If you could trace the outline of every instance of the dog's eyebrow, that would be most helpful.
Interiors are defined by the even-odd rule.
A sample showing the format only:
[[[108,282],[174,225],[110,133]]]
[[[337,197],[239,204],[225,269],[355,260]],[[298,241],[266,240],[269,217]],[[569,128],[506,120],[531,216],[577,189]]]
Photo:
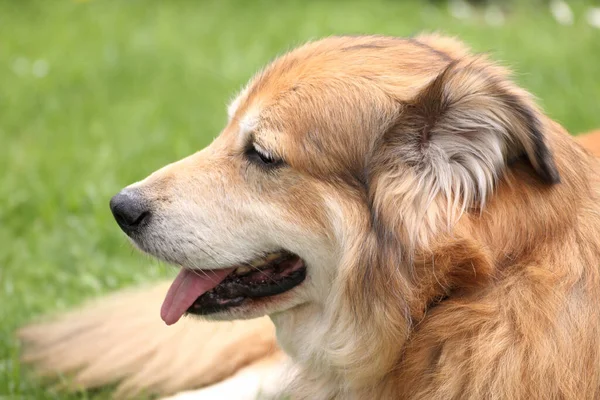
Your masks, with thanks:
[[[241,136],[244,137],[248,136],[251,133],[255,131],[258,126],[259,119],[257,113],[251,111],[247,113],[241,118],[240,118],[238,123],[240,131],[239,131]]]
[[[253,132],[248,135],[246,142],[248,146],[255,146],[259,148],[261,150],[266,153],[273,153],[269,150],[269,146],[265,146],[265,145],[257,136],[254,132]]]

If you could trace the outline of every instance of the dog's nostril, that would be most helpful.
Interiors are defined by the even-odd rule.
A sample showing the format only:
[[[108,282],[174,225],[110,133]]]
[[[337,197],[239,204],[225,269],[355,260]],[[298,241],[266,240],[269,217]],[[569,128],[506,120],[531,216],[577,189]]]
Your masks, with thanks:
[[[148,219],[150,215],[150,212],[142,195],[131,189],[125,189],[113,197],[110,202],[110,207],[115,219],[121,228],[128,234],[132,231],[140,226],[142,222]]]
[[[141,224],[150,214],[150,212],[148,211],[144,211],[139,216],[132,224],[137,226]]]

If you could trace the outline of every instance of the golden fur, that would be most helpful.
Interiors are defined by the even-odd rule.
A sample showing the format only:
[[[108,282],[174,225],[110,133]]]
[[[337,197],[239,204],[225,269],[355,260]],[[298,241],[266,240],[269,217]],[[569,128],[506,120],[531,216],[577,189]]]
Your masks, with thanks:
[[[169,284],[165,282],[152,287],[125,291],[108,296],[83,308],[61,316],[57,319],[27,326],[19,331],[19,337],[27,345],[21,359],[26,363],[35,364],[38,375],[49,378],[60,375],[70,375],[70,388],[96,388],[116,382],[120,382],[114,394],[116,398],[128,398],[144,393],[172,394],[183,390],[209,385],[227,378],[246,365],[271,357],[282,356],[276,345],[274,327],[267,317],[244,321],[209,323],[186,319],[171,327],[167,327],[158,317],[158,311]]]
[[[378,37],[334,37],[308,44],[276,60],[250,82],[230,108],[231,119],[221,136],[207,149],[163,169],[133,186],[154,201],[170,225],[157,226],[154,234],[162,240],[136,243],[143,251],[186,267],[223,268],[268,248],[273,242],[303,257],[309,268],[307,281],[292,291],[213,317],[219,319],[249,318],[269,314],[276,326],[278,342],[294,363],[295,380],[281,389],[295,399],[448,399],[452,398],[493,399],[589,399],[600,397],[600,311],[596,304],[600,294],[599,162],[538,109],[527,93],[512,83],[506,71],[483,57],[473,55],[457,40],[430,35],[409,39]],[[227,338],[189,375],[180,375],[191,347],[178,356],[163,353],[163,346],[174,352],[170,327],[141,328],[155,322],[130,318],[130,305],[117,315],[110,315],[115,306],[103,306],[20,332],[23,340],[32,344],[24,357],[52,373],[88,368],[102,372],[76,374],[76,381],[92,386],[127,377],[122,391],[154,390],[168,394],[186,387],[193,381],[199,386],[220,380],[242,366],[274,353],[270,323],[262,321],[211,324],[183,322],[204,338],[219,339],[210,330],[228,331]],[[130,354],[135,360],[122,359],[119,347],[102,357],[88,346],[76,345],[85,335],[72,326],[81,320],[90,338],[98,338],[100,329],[114,328],[115,338],[97,339],[109,347],[140,332],[156,342]],[[250,143],[286,162],[285,168],[267,172],[246,163],[243,150]],[[195,230],[211,253],[210,258],[184,245],[172,251],[173,244],[195,239],[183,229],[192,224],[208,228]],[[127,304],[148,304],[142,292],[127,298]],[[135,366],[163,368],[159,379]],[[221,370],[216,364],[233,353],[239,357]],[[84,351],[79,359],[69,350],[72,343]],[[596,140],[583,139],[591,149]]]

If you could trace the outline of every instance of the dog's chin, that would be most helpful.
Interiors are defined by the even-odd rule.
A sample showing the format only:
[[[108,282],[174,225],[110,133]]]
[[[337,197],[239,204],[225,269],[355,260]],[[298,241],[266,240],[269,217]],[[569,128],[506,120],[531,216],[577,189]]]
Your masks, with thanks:
[[[187,311],[186,316],[194,318],[200,318],[204,320],[219,321],[225,321],[245,319],[252,319],[262,317],[266,315],[270,316],[287,312],[305,303],[302,293],[303,289],[301,286],[282,294],[258,299],[248,299],[242,303],[234,307],[208,314],[197,314]]]

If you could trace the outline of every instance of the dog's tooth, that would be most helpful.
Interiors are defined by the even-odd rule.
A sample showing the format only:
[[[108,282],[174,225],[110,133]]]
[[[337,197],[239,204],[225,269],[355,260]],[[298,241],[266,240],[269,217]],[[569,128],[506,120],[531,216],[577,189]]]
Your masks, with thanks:
[[[270,262],[275,260],[281,256],[281,253],[270,253],[265,259],[266,262]]]
[[[239,266],[235,271],[236,274],[239,275],[247,274],[248,273],[252,271],[251,267],[247,266]]]
[[[254,267],[257,268],[264,266],[277,259],[281,257],[281,253],[272,253],[268,255],[261,259],[257,259],[249,263]]]

